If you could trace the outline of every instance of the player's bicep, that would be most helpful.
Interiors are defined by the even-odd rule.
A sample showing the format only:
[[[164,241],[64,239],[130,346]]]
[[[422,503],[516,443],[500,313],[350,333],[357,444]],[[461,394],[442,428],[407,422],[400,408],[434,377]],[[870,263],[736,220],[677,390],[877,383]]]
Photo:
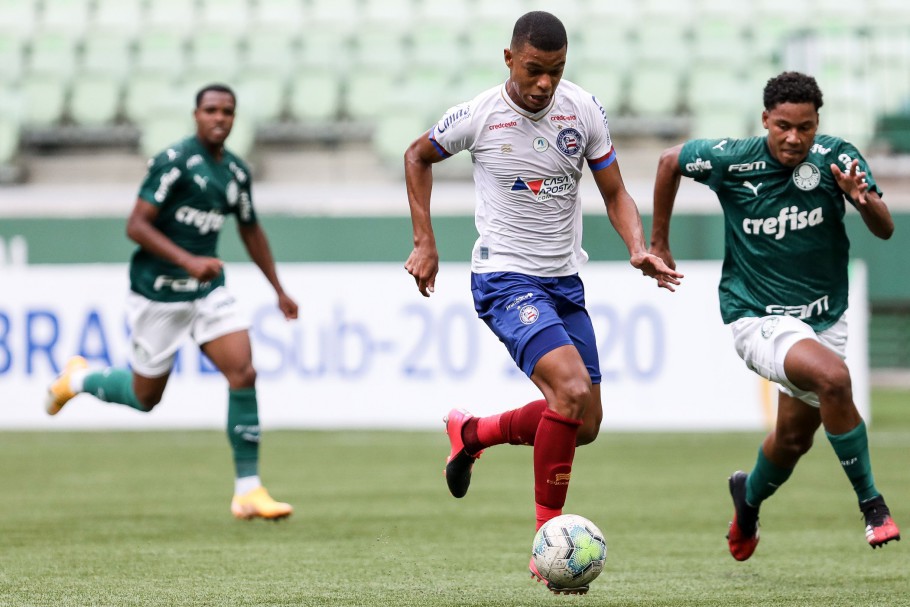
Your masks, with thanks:
[[[411,161],[416,161],[426,164],[432,164],[448,158],[451,154],[440,145],[433,136],[433,130],[431,129],[416,138],[411,144],[406,152],[406,160]]]

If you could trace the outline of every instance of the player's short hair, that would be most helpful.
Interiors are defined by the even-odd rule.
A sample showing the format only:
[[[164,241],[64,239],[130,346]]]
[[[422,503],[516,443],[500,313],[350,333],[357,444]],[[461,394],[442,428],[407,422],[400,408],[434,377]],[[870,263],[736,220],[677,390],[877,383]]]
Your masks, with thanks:
[[[198,91],[195,98],[196,108],[199,108],[202,100],[205,93],[210,91],[230,94],[234,101],[235,106],[237,102],[236,95],[232,89],[227,85],[219,83],[213,83],[205,86]]]
[[[525,14],[517,20],[514,26],[511,42],[511,48],[516,49],[527,43],[536,49],[543,51],[557,51],[567,46],[568,40],[566,30],[562,22],[556,16],[544,11],[533,11]]]
[[[765,110],[771,110],[781,103],[812,103],[817,111],[823,104],[823,95],[814,77],[795,71],[788,71],[768,80],[763,93],[763,99]]]

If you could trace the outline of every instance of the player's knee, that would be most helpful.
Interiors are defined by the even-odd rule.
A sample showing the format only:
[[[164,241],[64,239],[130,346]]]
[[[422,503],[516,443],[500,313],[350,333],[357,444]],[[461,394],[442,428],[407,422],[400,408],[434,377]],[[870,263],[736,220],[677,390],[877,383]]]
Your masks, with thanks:
[[[579,379],[566,382],[558,389],[557,396],[562,414],[573,419],[582,419],[588,407],[592,397],[591,383]]]
[[[229,384],[232,388],[242,388],[254,386],[257,378],[257,373],[252,364],[249,364],[237,369],[229,371],[226,374]]]
[[[827,404],[831,405],[846,404],[852,405],[852,384],[848,368],[843,363],[831,369],[826,371],[820,380],[820,384],[816,391],[823,405]]]
[[[801,432],[779,432],[776,434],[775,447],[778,461],[786,462],[794,466],[800,458],[812,448],[814,435]]]
[[[600,425],[593,423],[585,423],[579,428],[576,440],[576,445],[581,446],[589,444],[595,441],[599,433]]]

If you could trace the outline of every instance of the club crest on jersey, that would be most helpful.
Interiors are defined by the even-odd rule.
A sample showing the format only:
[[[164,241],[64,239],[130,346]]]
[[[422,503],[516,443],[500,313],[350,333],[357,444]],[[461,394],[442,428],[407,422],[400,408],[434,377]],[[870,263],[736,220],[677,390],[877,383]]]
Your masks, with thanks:
[[[810,191],[814,189],[819,185],[821,178],[821,173],[818,167],[813,164],[808,162],[804,162],[797,166],[794,170],[792,175],[792,179],[795,185],[800,189],[806,191]]]
[[[539,317],[539,311],[534,305],[523,305],[519,310],[519,318],[522,323],[526,325],[534,324]]]
[[[581,134],[575,128],[565,128],[558,133],[556,143],[561,152],[568,156],[572,156],[579,152],[581,145]]]

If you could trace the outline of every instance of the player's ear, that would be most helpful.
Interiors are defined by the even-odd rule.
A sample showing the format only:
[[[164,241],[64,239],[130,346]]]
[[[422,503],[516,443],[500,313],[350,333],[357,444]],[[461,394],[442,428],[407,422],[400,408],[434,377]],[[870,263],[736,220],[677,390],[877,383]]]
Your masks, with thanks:
[[[768,127],[768,121],[769,113],[767,110],[763,110],[762,115],[762,125],[767,131]]]
[[[513,58],[512,52],[510,48],[506,48],[504,51],[504,61],[506,66],[511,70]]]

